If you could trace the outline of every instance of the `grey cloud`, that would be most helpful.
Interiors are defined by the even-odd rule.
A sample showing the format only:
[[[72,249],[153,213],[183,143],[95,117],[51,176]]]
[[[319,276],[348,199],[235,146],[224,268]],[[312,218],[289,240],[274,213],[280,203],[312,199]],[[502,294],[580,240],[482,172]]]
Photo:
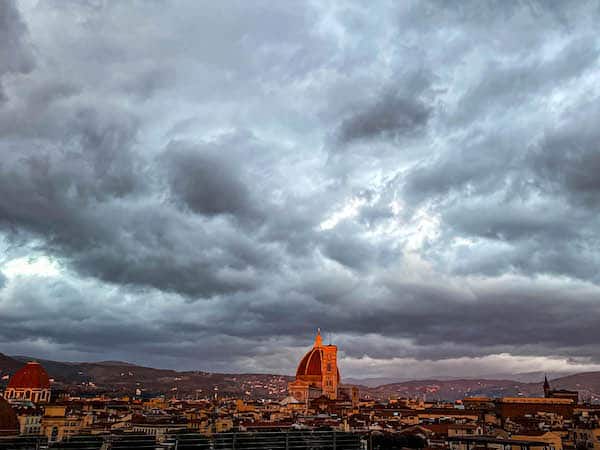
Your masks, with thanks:
[[[17,144],[7,142],[1,147],[6,156],[0,169],[2,173],[0,184],[0,220],[7,226],[20,224],[35,232],[60,234],[77,233],[77,229],[67,230],[69,225],[79,226],[77,218],[82,208],[96,201],[100,202],[130,194],[142,183],[134,174],[134,159],[131,152],[136,127],[127,121],[128,117],[121,117],[113,111],[110,118],[107,113],[91,109],[78,110],[77,117],[69,119],[69,128],[56,147],[49,145],[45,148],[30,148],[27,141]]]
[[[173,69],[152,64],[147,67],[143,67],[132,74],[125,74],[125,78],[120,82],[120,86],[124,93],[130,94],[132,93],[142,100],[147,100],[159,91],[168,87],[168,85],[176,80],[176,75]]]
[[[431,111],[420,99],[405,97],[392,91],[385,91],[375,103],[355,112],[343,120],[337,132],[338,138],[341,143],[345,144],[364,139],[380,138],[396,140],[404,136],[412,134],[422,129],[430,119]]]
[[[598,223],[594,209],[597,204],[596,161],[595,154],[597,135],[595,128],[596,108],[586,101],[578,104],[577,110],[567,110],[556,125],[529,139],[520,129],[515,136],[484,140],[458,149],[451,149],[434,160],[421,163],[401,179],[405,197],[413,207],[426,202],[440,218],[444,230],[436,243],[431,242],[425,253],[432,260],[461,274],[476,273],[494,276],[509,272],[562,275],[599,282],[596,254],[599,248],[597,232]],[[457,236],[474,240],[472,245],[452,245]]]
[[[600,279],[600,274],[597,269],[598,242],[595,231],[598,225],[596,217],[558,201],[550,201],[537,205],[516,199],[500,200],[491,195],[488,200],[478,199],[468,205],[440,206],[443,231],[436,240],[431,242],[423,249],[424,255],[440,269],[463,275],[480,274],[492,277],[514,272],[528,275],[547,274],[572,277],[597,283]],[[455,238],[466,239],[467,243],[462,243]]]
[[[256,214],[250,192],[243,179],[243,174],[239,169],[240,161],[236,161],[235,153],[221,147],[211,148],[210,144],[197,146],[175,141],[169,144],[162,156],[167,174],[167,178],[172,191],[177,199],[196,213],[212,216],[222,214],[230,214],[234,216],[250,217]]]
[[[374,266],[383,269],[387,268],[390,264],[399,262],[403,258],[397,242],[387,239],[376,241],[367,237],[362,226],[344,221],[331,230],[323,231],[315,236],[315,242],[324,255],[351,269],[367,272]],[[364,213],[360,218],[364,220]]]
[[[538,177],[540,188],[546,190],[551,194],[563,194],[568,196],[570,200],[577,204],[588,204],[592,206],[597,206],[600,192],[600,183],[598,175],[600,168],[600,152],[598,146],[600,135],[597,125],[597,120],[600,116],[600,112],[594,103],[581,106],[576,110],[568,112],[559,126],[547,131],[543,139],[530,154],[528,162]]]
[[[110,119],[94,110],[86,110],[77,116],[63,142],[64,148],[48,150],[45,154],[24,156],[3,163],[0,185],[0,220],[5,230],[11,232],[13,238],[21,238],[24,231],[46,239],[45,249],[62,257],[83,275],[98,277],[108,282],[152,287],[181,292],[194,297],[241,289],[251,289],[256,282],[254,268],[267,267],[273,259],[267,247],[240,236],[230,227],[219,224],[196,222],[154,200],[146,207],[140,196],[149,189],[153,175],[146,167],[147,163],[132,150],[135,140],[135,121],[122,119],[116,123],[116,114]]]
[[[425,201],[445,199],[459,192],[463,195],[471,196],[492,194],[497,191],[503,189],[523,158],[519,153],[511,136],[502,135],[495,130],[490,130],[484,138],[478,133],[474,136],[469,135],[460,141],[451,140],[449,148],[430,159],[426,159],[415,166],[409,171],[397,177],[396,184],[400,184],[405,198],[411,206]]]
[[[0,351],[48,353],[72,358],[125,359],[174,367],[288,371],[318,325],[329,331],[347,357],[436,359],[499,354],[597,358],[599,276],[597,118],[597,6],[590,2],[496,2],[484,7],[478,2],[420,2],[372,7],[354,1],[344,5],[229,2],[215,7],[190,1],[167,10],[157,1],[132,6],[121,2],[43,2],[35,8],[6,1],[0,7],[0,38],[14,44],[0,49],[0,75],[5,99],[0,105],[0,237],[11,249],[5,261],[28,254],[48,256],[59,265],[61,273],[47,277],[6,272],[0,286]]]
[[[569,83],[586,76],[598,60],[599,50],[590,36],[584,36],[570,42],[551,57],[546,56],[535,51],[530,55],[524,55],[521,61],[490,61],[480,77],[479,84],[470,89],[458,103],[449,120],[453,122],[461,119],[471,121],[481,121],[489,115],[493,116],[506,114],[516,109],[529,106],[528,99],[537,97],[539,93],[549,89],[556,89],[564,83]]]
[[[0,40],[4,43],[0,51],[0,101],[5,99],[5,93],[2,87],[2,79],[6,74],[15,73],[29,73],[33,68],[35,63],[33,53],[28,38],[27,28],[22,19],[13,0],[7,0],[0,5]]]
[[[543,205],[535,209],[531,205],[523,204],[487,205],[481,201],[469,207],[465,206],[450,208],[444,213],[444,222],[451,224],[459,234],[473,236],[501,241],[517,241],[532,238],[541,238],[550,240],[567,239],[577,238],[577,219],[564,215],[564,211],[546,209]]]
[[[77,341],[84,342],[88,350],[99,349],[107,345],[118,345],[126,334],[126,342],[139,344],[150,340],[155,330],[148,326],[140,326],[133,315],[127,313],[117,302],[117,298],[109,294],[103,295],[88,284],[85,291],[67,282],[35,277],[29,280],[20,280],[7,287],[0,297],[6,322],[0,333],[0,341],[11,342],[45,340],[54,345],[69,348]],[[52,295],[56,299],[53,304],[46,300],[46,295]]]
[[[350,234],[332,234],[324,239],[325,243],[323,247],[327,256],[348,267],[357,269],[364,268],[368,265],[372,258],[375,249]]]
[[[74,339],[91,352],[101,352],[108,341],[122,351],[143,349],[154,354],[154,361],[171,361],[178,358],[187,359],[186,367],[199,368],[194,361],[202,361],[205,367],[231,367],[248,357],[268,356],[274,347],[271,336],[282,336],[277,344],[309,345],[314,324],[322,325],[334,338],[346,356],[359,357],[367,354],[374,358],[409,357],[432,359],[469,356],[474,357],[509,352],[515,355],[584,356],[600,361],[595,344],[598,338],[595,325],[599,313],[593,290],[575,285],[555,290],[537,283],[514,280],[510,287],[492,283],[471,283],[468,289],[456,289],[395,280],[387,284],[389,291],[374,296],[369,304],[362,302],[355,286],[316,280],[308,292],[324,303],[320,308],[305,297],[288,296],[285,303],[278,302],[276,296],[264,292],[251,301],[238,299],[229,304],[206,303],[186,306],[173,297],[166,304],[153,295],[148,300],[134,299],[127,305],[114,303],[118,297],[87,286],[86,294],[60,283],[37,280],[32,284],[11,287],[2,297],[5,313],[12,319],[1,333],[6,340],[23,340],[48,339],[54,348],[69,349]],[[50,307],[46,302],[44,290],[50,289],[59,301]],[[125,311],[132,307],[137,308],[136,320]],[[228,349],[227,361],[223,359],[224,350]],[[293,321],[284,321],[291,313]]]

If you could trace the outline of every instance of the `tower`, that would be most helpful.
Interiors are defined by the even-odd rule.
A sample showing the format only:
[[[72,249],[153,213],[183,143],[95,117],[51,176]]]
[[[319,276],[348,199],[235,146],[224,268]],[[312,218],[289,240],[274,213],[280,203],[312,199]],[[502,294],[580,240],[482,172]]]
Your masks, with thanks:
[[[319,329],[317,336],[317,339],[321,345],[322,351],[322,388],[323,394],[332,399],[336,399],[337,395],[339,380],[339,371],[337,365],[337,346],[333,345],[329,345],[323,346]]]
[[[544,397],[548,398],[549,397],[550,397],[551,390],[549,382],[547,378],[547,376],[545,376],[543,387],[544,393]]]

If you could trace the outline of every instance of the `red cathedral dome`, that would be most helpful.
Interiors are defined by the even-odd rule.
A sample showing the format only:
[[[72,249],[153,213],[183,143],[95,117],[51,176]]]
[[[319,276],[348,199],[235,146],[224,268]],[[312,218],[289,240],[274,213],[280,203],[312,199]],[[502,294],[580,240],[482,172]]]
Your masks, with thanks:
[[[324,349],[323,348],[322,338],[319,331],[317,334],[313,348],[302,358],[296,372],[296,379],[309,381],[316,380],[320,380],[323,374],[322,372],[323,364],[322,365]],[[339,371],[338,369],[337,377],[339,382],[340,378]]]
[[[50,389],[50,383],[48,375],[44,368],[37,362],[28,362],[25,366],[15,373],[11,378],[8,384],[7,388],[20,389]]]
[[[314,347],[303,357],[297,369],[296,376],[298,378],[304,376],[322,376],[322,349],[318,347]]]
[[[0,436],[18,434],[19,430],[19,425],[18,420],[16,414],[7,401],[0,396]]]

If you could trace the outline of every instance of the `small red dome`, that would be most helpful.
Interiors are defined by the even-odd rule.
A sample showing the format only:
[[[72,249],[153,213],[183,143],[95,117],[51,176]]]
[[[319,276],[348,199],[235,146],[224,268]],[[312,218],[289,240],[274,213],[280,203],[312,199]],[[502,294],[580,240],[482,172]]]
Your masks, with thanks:
[[[19,425],[16,413],[14,411],[11,407],[9,403],[0,396],[0,436],[10,435],[14,435],[18,434],[19,430]]]
[[[44,368],[37,362],[28,362],[27,364],[13,375],[9,381],[7,388],[22,389],[50,389],[50,383],[48,375]]]

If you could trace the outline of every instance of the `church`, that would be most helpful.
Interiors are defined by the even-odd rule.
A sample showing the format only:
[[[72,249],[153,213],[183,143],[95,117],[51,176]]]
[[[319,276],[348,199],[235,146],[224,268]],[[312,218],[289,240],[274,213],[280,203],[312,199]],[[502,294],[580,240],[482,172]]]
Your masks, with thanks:
[[[575,391],[560,389],[551,389],[549,382],[547,377],[545,377],[543,386],[544,394],[544,398],[557,398],[568,399],[572,400],[573,404],[576,405],[579,403],[579,392]]]
[[[288,383],[288,393],[297,400],[306,404],[311,399],[315,399],[321,397],[325,397],[331,400],[338,400],[338,390],[340,383],[340,375],[337,363],[337,347],[334,345],[323,345],[322,338],[318,329],[313,348],[302,358],[297,368],[295,380]]]
[[[51,387],[49,377],[46,371],[41,364],[35,361],[30,361],[12,376],[4,393],[4,397],[11,403],[22,401],[29,401],[35,403],[49,403],[51,394]]]

